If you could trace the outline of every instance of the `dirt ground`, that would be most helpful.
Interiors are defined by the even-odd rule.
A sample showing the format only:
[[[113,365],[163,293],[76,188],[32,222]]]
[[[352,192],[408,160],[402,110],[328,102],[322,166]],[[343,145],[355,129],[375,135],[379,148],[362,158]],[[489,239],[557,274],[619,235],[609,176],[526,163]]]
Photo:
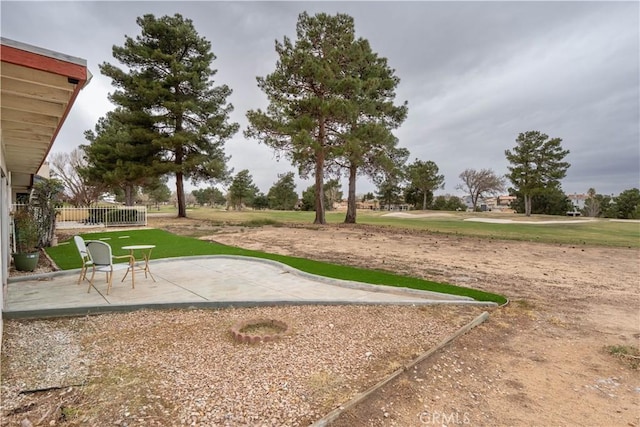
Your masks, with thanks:
[[[638,346],[640,335],[640,251],[636,249],[557,245],[511,241],[485,240],[361,226],[224,228],[207,238],[224,244],[357,266],[381,269],[503,294],[511,300],[508,306],[493,310],[489,320],[373,395],[362,404],[345,412],[333,426],[506,425],[547,425],[640,426],[640,372],[623,359],[614,356],[604,348],[615,345]],[[177,227],[190,227],[187,221]]]
[[[359,405],[344,412],[331,426],[420,426],[424,425],[521,426],[579,425],[640,427],[640,370],[631,365],[638,360],[613,356],[605,347],[615,345],[638,346],[640,339],[640,249],[558,245],[468,238],[386,228],[362,226],[222,227],[191,219],[151,218],[148,225],[240,247],[395,272],[503,294],[511,300],[507,306],[491,310],[490,319],[379,390]]]

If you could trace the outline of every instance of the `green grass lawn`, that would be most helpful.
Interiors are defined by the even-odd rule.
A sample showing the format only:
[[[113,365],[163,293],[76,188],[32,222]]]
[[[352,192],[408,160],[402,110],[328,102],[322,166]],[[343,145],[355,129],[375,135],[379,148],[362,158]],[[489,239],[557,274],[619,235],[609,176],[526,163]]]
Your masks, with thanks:
[[[239,255],[274,260],[308,273],[333,278],[382,285],[410,288],[466,296],[482,301],[490,301],[502,304],[507,301],[503,296],[473,289],[429,281],[378,270],[371,270],[322,262],[299,258],[243,249],[176,235],[159,229],[146,229],[142,230],[121,231],[80,234],[86,240],[103,240],[111,245],[114,255],[125,255],[129,252],[120,248],[123,246],[141,244],[153,244],[157,246],[152,253],[152,259],[205,255]],[[60,243],[55,247],[46,248],[47,253],[62,270],[81,268],[80,258],[72,239]]]

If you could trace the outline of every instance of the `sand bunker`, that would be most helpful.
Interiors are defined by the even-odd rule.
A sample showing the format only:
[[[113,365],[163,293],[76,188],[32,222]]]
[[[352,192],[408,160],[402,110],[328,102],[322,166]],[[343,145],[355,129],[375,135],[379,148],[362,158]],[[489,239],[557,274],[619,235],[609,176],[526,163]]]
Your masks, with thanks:
[[[517,224],[530,224],[534,225],[547,224],[574,224],[579,223],[583,224],[591,222],[593,220],[587,219],[574,220],[540,221],[520,221],[507,219],[489,218],[468,218],[463,221],[468,221],[490,223],[495,223],[506,224],[510,223]]]
[[[416,214],[412,214],[404,212],[392,212],[381,216],[385,217],[389,217],[408,218],[414,218],[435,217],[454,217],[457,215],[449,213],[430,213]]]

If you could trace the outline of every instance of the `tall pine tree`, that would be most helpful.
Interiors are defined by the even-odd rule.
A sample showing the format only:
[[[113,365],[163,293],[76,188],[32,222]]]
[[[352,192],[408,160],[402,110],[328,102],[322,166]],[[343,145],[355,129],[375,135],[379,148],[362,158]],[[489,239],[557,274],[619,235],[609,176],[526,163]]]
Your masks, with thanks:
[[[377,152],[376,145],[389,148],[397,141],[390,136],[390,130],[398,126],[406,117],[406,106],[393,106],[394,91],[398,81],[384,59],[374,54],[366,40],[356,39],[353,18],[342,13],[332,16],[322,13],[310,17],[306,12],[300,15],[297,24],[297,39],[294,44],[287,36],[282,43],[276,41],[276,51],[279,56],[275,71],[266,77],[258,77],[258,86],[268,96],[269,104],[266,111],[256,110],[246,113],[250,123],[245,135],[259,140],[290,159],[304,177],[312,171],[315,178],[315,223],[325,224],[324,174],[327,168],[339,166],[356,172],[368,161],[366,155]],[[352,197],[355,210],[355,176]],[[342,162],[336,164],[337,158],[343,158]]]
[[[348,102],[348,119],[338,127],[340,143],[334,163],[338,168],[343,169],[348,177],[348,186],[347,211],[344,223],[356,223],[356,179],[358,175],[373,177],[382,170],[402,166],[393,164],[396,154],[398,140],[391,132],[405,120],[407,115],[407,102],[400,106],[394,105],[395,91],[400,79],[394,75],[394,70],[388,66],[386,58],[380,57],[372,51],[368,41],[361,38],[353,43],[350,57],[351,61],[345,64],[344,95]]]
[[[422,195],[422,209],[426,211],[428,198],[433,196],[434,190],[444,188],[444,175],[439,174],[439,169],[436,163],[432,161],[423,161],[416,159],[413,163],[407,166],[407,176],[410,187],[416,189],[418,194]]]
[[[211,51],[211,43],[198,35],[191,20],[185,19],[179,14],[156,19],[151,13],[136,19],[142,33],[134,39],[126,35],[124,46],[113,46],[113,57],[128,68],[126,71],[106,62],[100,65],[101,72],[111,78],[116,91],[109,96],[113,102],[137,114],[147,115],[153,123],[148,136],[151,144],[159,150],[154,163],[156,175],[171,174],[175,175],[179,217],[186,217],[184,178],[190,179],[194,184],[203,180],[225,179],[228,175],[226,164],[228,159],[224,153],[224,142],[238,130],[238,124],[228,122],[228,115],[234,108],[226,101],[232,90],[225,85],[214,86],[212,79],[216,72],[210,68],[215,56]]]
[[[513,151],[505,150],[506,159],[512,164],[508,168],[509,172],[507,176],[514,186],[511,192],[522,196],[524,201],[524,211],[526,216],[531,216],[533,196],[544,194],[554,190],[560,190],[560,180],[565,177],[570,164],[564,160],[570,150],[563,150],[561,145],[562,139],[558,138],[549,139],[549,136],[538,131],[530,131],[519,134]]]
[[[85,137],[91,144],[81,146],[85,154],[86,164],[77,171],[85,180],[102,188],[106,187],[115,193],[122,189],[125,196],[125,204],[129,206],[134,204],[135,194],[140,186],[152,184],[156,180],[153,163],[158,151],[149,138],[149,132],[152,122],[144,115],[135,115],[122,108],[118,108],[99,119],[94,131],[90,130],[85,131]]]

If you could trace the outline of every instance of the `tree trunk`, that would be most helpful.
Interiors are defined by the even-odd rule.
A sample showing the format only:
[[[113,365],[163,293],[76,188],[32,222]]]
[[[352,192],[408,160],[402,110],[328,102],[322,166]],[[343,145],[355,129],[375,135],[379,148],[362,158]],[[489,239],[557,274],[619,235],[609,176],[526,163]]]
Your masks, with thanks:
[[[133,189],[131,184],[126,184],[124,189],[125,193],[125,205],[128,206],[132,206],[134,205],[133,198]]]
[[[325,214],[324,199],[323,180],[325,155],[324,151],[325,137],[325,126],[324,119],[321,119],[319,125],[318,143],[319,147],[316,151],[315,183],[315,217],[314,224],[326,224]]]
[[[184,191],[183,182],[183,172],[176,172],[176,191],[178,206],[178,218],[186,218],[186,211]]]
[[[528,218],[531,214],[531,195],[525,194],[524,197],[525,210],[525,214]]]
[[[349,169],[349,175],[348,196],[347,211],[344,223],[348,223],[355,224],[356,222],[356,173],[357,171],[355,166],[351,165]]]
[[[175,156],[175,165],[177,166],[176,173],[176,191],[178,206],[178,218],[186,218],[186,204],[184,192],[182,164],[184,155],[183,146],[180,145],[176,147]],[[182,130],[182,115],[178,115],[176,122],[175,131],[174,135]]]
[[[326,224],[325,214],[324,199],[323,183],[324,163],[324,154],[322,149],[320,149],[317,154],[316,160],[315,181],[315,217],[314,224]]]
[[[427,192],[425,191],[423,191],[423,199],[422,210],[426,210],[427,206]]]

